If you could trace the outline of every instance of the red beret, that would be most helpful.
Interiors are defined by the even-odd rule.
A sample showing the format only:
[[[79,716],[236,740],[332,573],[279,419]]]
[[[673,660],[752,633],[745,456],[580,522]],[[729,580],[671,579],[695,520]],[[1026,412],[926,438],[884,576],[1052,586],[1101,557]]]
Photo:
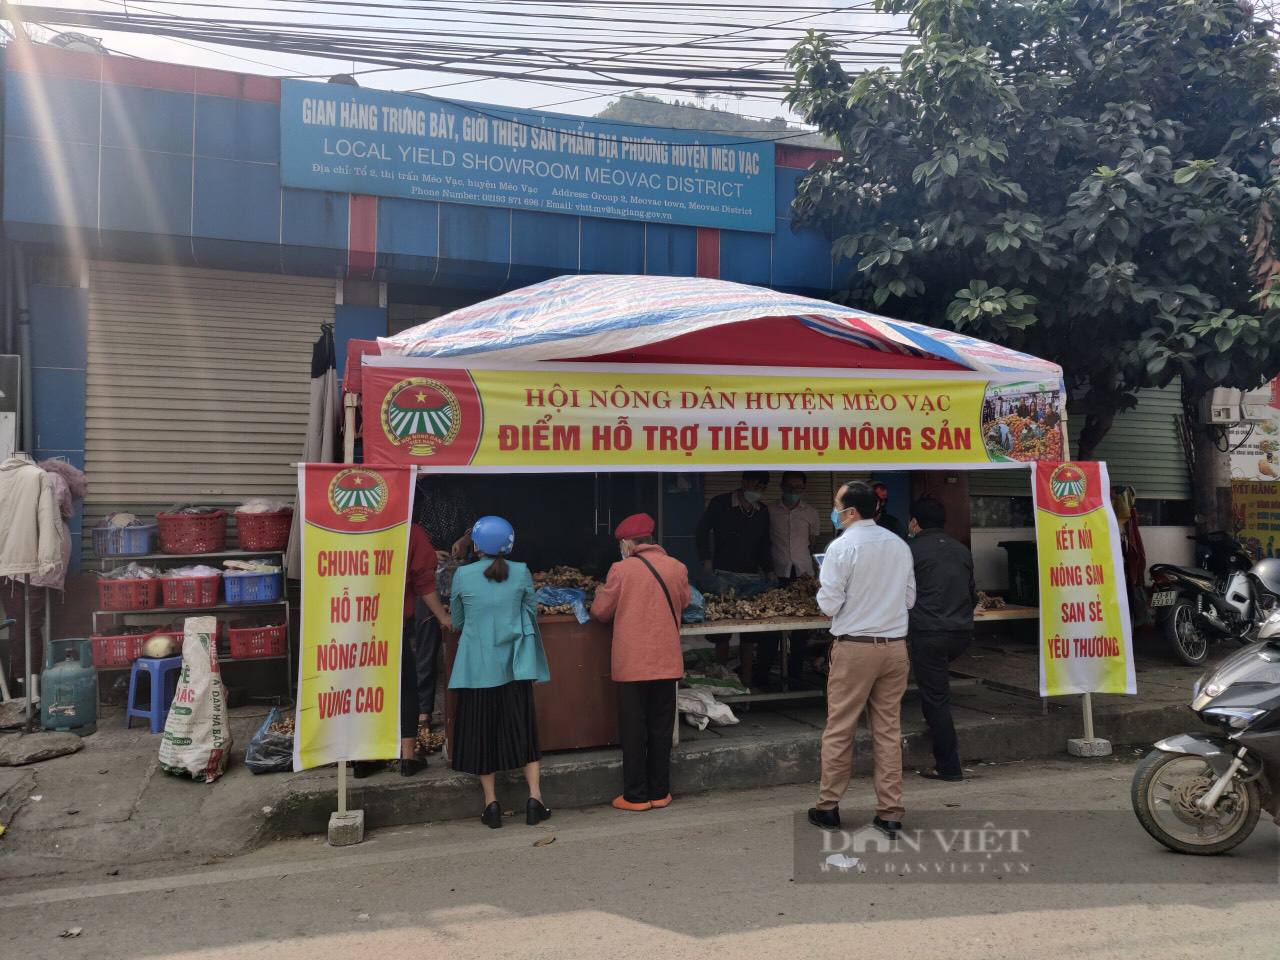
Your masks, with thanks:
[[[648,514],[640,513],[631,516],[622,521],[615,530],[615,539],[620,540],[626,540],[652,536],[655,529],[655,521]]]

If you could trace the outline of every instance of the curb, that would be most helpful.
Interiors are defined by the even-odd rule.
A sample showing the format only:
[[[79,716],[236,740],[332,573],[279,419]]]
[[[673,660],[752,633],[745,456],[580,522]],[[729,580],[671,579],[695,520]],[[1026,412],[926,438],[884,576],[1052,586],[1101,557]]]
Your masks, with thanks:
[[[677,796],[723,790],[737,790],[817,782],[820,769],[820,730],[681,744],[672,754],[672,791]],[[478,817],[482,803],[476,777],[444,771],[434,776],[404,778],[386,770],[350,788],[348,808],[363,810],[368,829]],[[1030,721],[1025,717],[1005,717],[959,726],[967,764],[1064,757],[1067,738],[1080,735],[1077,709],[1054,703],[1048,715]],[[541,787],[551,808],[580,808],[606,804],[620,792],[621,756],[617,749],[550,755],[543,759]],[[335,805],[336,775],[326,772],[299,776],[287,782],[256,838],[259,843],[299,835],[325,834]],[[1178,704],[1100,711],[1098,725],[1115,745],[1147,744],[1187,725],[1187,708]],[[522,777],[516,772],[498,776],[498,796],[505,810],[523,811],[526,796]],[[928,740],[922,730],[903,735],[904,763],[908,769],[933,763]],[[864,725],[855,742],[854,776],[868,776],[872,767],[870,739]]]

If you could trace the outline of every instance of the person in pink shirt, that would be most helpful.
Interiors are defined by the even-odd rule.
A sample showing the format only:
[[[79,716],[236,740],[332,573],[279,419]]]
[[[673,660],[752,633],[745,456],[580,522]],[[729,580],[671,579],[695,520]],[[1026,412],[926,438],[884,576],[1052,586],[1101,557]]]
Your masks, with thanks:
[[[679,634],[680,614],[692,598],[685,565],[671,557],[654,540],[655,521],[645,513],[624,519],[615,532],[623,559],[611,567],[604,585],[596,592],[590,614],[601,622],[613,622],[612,676],[618,687],[620,737],[623,754],[623,793],[611,802],[616,809],[634,811],[666,807],[670,802],[670,756],[676,709],[676,685],[685,672]]]

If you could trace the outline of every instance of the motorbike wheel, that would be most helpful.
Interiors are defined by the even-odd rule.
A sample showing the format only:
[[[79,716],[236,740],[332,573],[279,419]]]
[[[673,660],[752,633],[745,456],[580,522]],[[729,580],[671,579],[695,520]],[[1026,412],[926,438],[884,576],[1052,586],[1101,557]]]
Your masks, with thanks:
[[[1208,648],[1208,639],[1202,629],[1194,623],[1196,607],[1193,601],[1181,596],[1175,602],[1164,622],[1165,635],[1176,656],[1184,663],[1191,666],[1198,666],[1204,663],[1207,658]]]
[[[1217,855],[1232,849],[1248,838],[1258,822],[1261,811],[1260,793],[1256,782],[1235,780],[1213,811],[1205,814],[1194,803],[1206,794],[1217,779],[1207,761],[1201,757],[1155,750],[1144,759],[1135,772],[1131,789],[1131,802],[1139,822],[1154,839],[1175,852],[1193,855]]]

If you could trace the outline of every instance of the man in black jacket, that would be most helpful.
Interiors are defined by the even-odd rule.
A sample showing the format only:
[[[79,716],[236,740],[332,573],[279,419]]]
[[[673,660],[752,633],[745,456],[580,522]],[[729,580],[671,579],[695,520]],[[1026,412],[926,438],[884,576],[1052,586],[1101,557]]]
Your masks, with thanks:
[[[706,575],[731,586],[740,578],[766,578],[775,583],[777,579],[773,569],[769,511],[761,499],[769,483],[769,473],[762,471],[744,471],[740,486],[735,491],[714,497],[708,504],[696,530],[697,551]],[[741,675],[744,684],[750,685],[754,678],[754,642],[744,638],[740,639]],[[716,649],[716,662],[727,664],[731,634],[708,636]]]
[[[965,652],[973,638],[973,614],[977,601],[972,555],[968,548],[943,531],[946,517],[944,505],[928,497],[912,504],[909,527],[917,588],[916,602],[909,614],[908,650],[919,693],[924,718],[932,735],[935,767],[919,773],[926,778],[956,781],[964,779],[952,713],[949,674],[950,664]]]

